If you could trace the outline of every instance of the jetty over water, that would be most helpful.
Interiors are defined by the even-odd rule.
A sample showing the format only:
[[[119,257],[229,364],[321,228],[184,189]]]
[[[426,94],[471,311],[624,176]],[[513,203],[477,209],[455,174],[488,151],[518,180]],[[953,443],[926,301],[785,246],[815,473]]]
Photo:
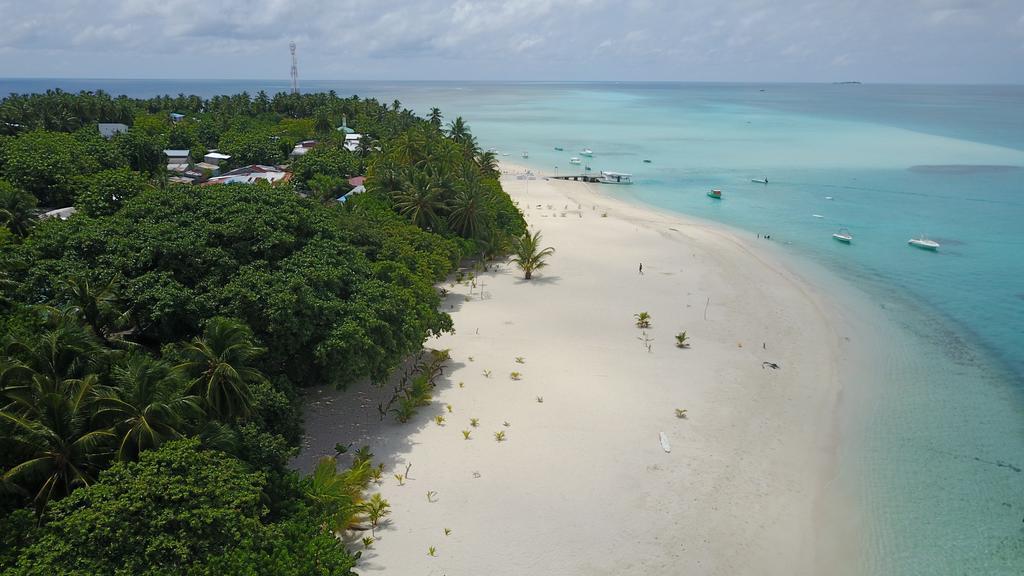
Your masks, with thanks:
[[[600,176],[589,175],[585,174],[581,174],[579,175],[555,176],[549,176],[549,178],[553,179],[573,181],[579,181],[591,183],[600,183],[602,180]]]

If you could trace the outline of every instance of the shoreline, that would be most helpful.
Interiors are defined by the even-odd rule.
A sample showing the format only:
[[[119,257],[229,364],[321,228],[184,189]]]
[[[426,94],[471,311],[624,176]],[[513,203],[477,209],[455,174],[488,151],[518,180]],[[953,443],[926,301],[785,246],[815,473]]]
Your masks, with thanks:
[[[501,183],[523,209],[532,230],[558,251],[530,283],[507,264],[481,275],[480,287],[455,284],[446,299],[457,332],[428,342],[427,346],[452,349],[451,369],[436,390],[435,402],[405,426],[376,418],[375,388],[361,385],[347,392],[361,397],[362,414],[338,414],[330,408],[334,391],[316,389],[307,416],[308,443],[297,463],[305,468],[341,440],[370,445],[386,467],[385,478],[413,463],[407,486],[386,480],[379,490],[394,506],[393,523],[378,532],[378,541],[364,554],[363,573],[387,570],[405,573],[427,561],[437,574],[491,572],[515,574],[538,569],[567,574],[617,573],[637,569],[659,574],[685,569],[717,574],[816,574],[824,567],[849,566],[856,532],[847,501],[833,493],[841,431],[840,338],[832,320],[838,312],[770,254],[749,244],[724,227],[606,197],[580,183],[517,179],[506,174]],[[645,309],[652,313],[651,351],[645,351],[632,315]],[[671,344],[675,330],[689,331],[693,347],[681,351]],[[469,442],[460,437],[471,416],[482,420]],[[513,551],[523,552],[496,571],[493,561]],[[665,432],[672,450],[665,454],[657,440]],[[494,442],[492,432],[506,430],[506,442]],[[631,553],[610,558],[606,551],[624,548]],[[675,418],[674,408],[687,408],[688,419]],[[510,369],[524,372],[520,381],[509,380]],[[437,546],[438,558],[426,558],[427,547]],[[780,370],[765,369],[760,362],[778,362]],[[448,418],[444,427],[431,421],[438,414]],[[428,502],[427,492],[437,492],[437,502]],[[505,171],[522,168],[503,163]]]

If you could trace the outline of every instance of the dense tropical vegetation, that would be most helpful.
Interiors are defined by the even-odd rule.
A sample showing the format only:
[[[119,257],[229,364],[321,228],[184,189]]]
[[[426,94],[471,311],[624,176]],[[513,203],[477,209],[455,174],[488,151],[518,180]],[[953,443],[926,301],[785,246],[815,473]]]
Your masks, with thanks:
[[[521,244],[526,231],[522,216],[499,185],[495,155],[481,151],[462,118],[445,125],[439,109],[423,120],[399,105],[326,94],[299,95],[167,96],[142,100],[103,94],[52,92],[0,100],[0,461],[0,572],[16,574],[350,574],[359,557],[339,535],[351,530],[372,530],[387,512],[387,502],[366,492],[374,469],[364,450],[346,463],[330,457],[307,477],[288,467],[301,439],[300,388],[325,382],[340,386],[365,378],[383,381],[402,360],[420,352],[428,336],[453,329],[434,286],[466,258],[500,255]],[[295,142],[316,138],[317,147],[289,165],[295,176],[287,185],[168,185],[162,149],[189,149],[196,160],[213,147],[232,154],[232,163],[282,164]],[[418,377],[382,413],[413,410],[429,396],[429,381]],[[129,129],[106,140],[97,131],[96,122],[125,122]],[[344,147],[343,122],[365,135],[355,151]],[[366,193],[335,200],[350,189],[348,178],[366,175]],[[38,218],[43,208],[76,207],[69,219]],[[171,111],[186,117],[172,122]]]

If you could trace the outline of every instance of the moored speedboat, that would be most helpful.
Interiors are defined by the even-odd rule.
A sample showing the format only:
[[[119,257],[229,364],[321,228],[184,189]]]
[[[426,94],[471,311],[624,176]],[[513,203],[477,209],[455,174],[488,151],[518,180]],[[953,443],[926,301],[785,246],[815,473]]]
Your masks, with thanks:
[[[529,153],[527,151],[523,151],[521,155],[523,159],[524,158],[525,159],[529,157]]]
[[[923,234],[918,238],[913,238],[908,241],[909,245],[922,249],[932,251],[937,251],[940,246],[938,242],[929,239]]]
[[[842,243],[848,244],[852,243],[853,238],[851,233],[845,228],[841,228],[840,230],[832,234],[832,237],[836,240]]]
[[[584,148],[580,153],[581,155],[591,157],[589,156],[593,156],[593,152],[592,150],[588,148]]]
[[[561,147],[557,147],[557,146],[553,148],[555,149],[553,150],[558,151],[562,151],[565,150]]]
[[[568,161],[572,164],[577,165],[581,163],[581,159],[578,157],[573,157]]]
[[[768,184],[768,180],[769,179],[766,178],[762,179],[752,179],[751,182],[756,183],[764,184]]]
[[[715,199],[720,199],[722,198],[722,194],[721,190],[717,189],[713,189],[707,193],[708,196]]]

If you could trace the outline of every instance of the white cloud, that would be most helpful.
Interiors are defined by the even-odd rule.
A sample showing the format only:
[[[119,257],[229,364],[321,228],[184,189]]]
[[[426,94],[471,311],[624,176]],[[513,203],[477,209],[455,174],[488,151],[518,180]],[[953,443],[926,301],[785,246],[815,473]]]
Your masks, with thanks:
[[[605,0],[115,0],[0,0],[4,23],[0,46],[7,51],[0,63],[0,75],[45,74],[53,62],[88,75],[148,76],[187,75],[258,77],[287,64],[287,42],[294,39],[299,45],[300,68],[307,77],[332,77],[355,70],[367,76],[465,78],[497,76],[500,69],[512,65],[542,77],[566,78],[565,74],[660,78],[686,61],[686,72],[696,78],[762,78],[771,75],[784,79],[826,77],[835,66],[899,74],[893,53],[907,74],[926,69],[975,72],[970,62],[997,62],[1017,52],[1024,21],[1018,0],[635,0],[628,2]]]

